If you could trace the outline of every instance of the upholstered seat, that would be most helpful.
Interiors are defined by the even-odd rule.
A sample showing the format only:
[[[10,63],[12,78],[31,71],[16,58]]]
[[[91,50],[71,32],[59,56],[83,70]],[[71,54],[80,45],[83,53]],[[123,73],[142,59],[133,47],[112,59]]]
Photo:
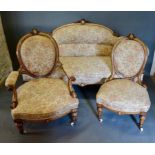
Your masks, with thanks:
[[[46,119],[50,118],[55,119],[60,117],[68,113],[73,109],[79,108],[78,107],[78,99],[74,98],[70,96],[67,84],[65,84],[63,80],[59,79],[45,78],[40,78],[42,79],[38,79],[32,80],[20,86],[17,90],[17,94],[18,104],[16,108],[12,109],[12,111],[11,111],[13,119],[35,120]]]
[[[97,94],[97,103],[103,104],[106,107],[112,109],[116,111],[130,113],[134,113],[147,112],[149,108],[151,103],[150,102],[149,96],[147,91],[146,88],[145,88],[138,84],[129,80],[125,79],[119,80],[116,79],[106,83],[103,85],[101,87],[98,93]]]
[[[63,64],[63,66],[69,76],[74,76],[76,79],[74,83],[75,84],[91,84],[100,83],[104,82],[102,80],[110,76],[111,72],[111,58],[108,56],[90,56],[86,57],[60,57],[60,60]]]

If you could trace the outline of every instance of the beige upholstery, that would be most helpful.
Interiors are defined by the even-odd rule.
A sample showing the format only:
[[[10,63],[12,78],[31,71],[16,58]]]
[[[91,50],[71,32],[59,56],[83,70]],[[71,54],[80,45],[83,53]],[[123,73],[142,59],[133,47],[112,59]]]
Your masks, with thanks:
[[[90,84],[103,83],[103,79],[108,77],[111,73],[111,62],[110,58],[113,46],[121,37],[117,37],[113,35],[113,31],[106,27],[102,25],[91,23],[74,23],[65,25],[59,27],[53,31],[52,35],[55,39],[58,44],[60,52],[61,60],[62,63],[66,71],[69,76],[75,76],[76,80],[74,83],[79,85],[83,84],[85,85]]]
[[[60,78],[65,80],[66,79],[66,75],[65,75],[63,70],[59,67],[57,67],[53,70],[52,74],[51,74],[47,77],[52,78],[57,78],[55,79]],[[36,79],[26,74],[21,75],[23,76],[23,80],[25,81],[29,81],[33,79]]]
[[[89,84],[102,83],[104,79],[110,76],[111,72],[111,59],[108,55],[107,57],[103,56],[95,56],[93,57],[60,57],[60,60],[63,64],[63,66],[69,77],[70,76],[74,76],[76,79],[77,80],[73,83],[76,84]]]
[[[73,23],[75,24],[70,24],[62,26],[58,28],[53,31],[53,36],[59,45],[60,44],[67,44],[71,43],[75,44],[79,44],[83,43],[92,44],[96,43],[99,44],[103,43],[108,44],[114,44],[117,40],[117,36],[116,38],[113,34],[113,31],[106,27],[102,25],[90,23],[80,24],[82,23]]]
[[[145,88],[138,84],[129,80],[121,79],[122,80],[117,79],[115,80],[113,80],[102,85],[97,94],[97,103],[105,105],[105,107],[109,107],[109,108],[117,111],[120,112],[135,113],[146,112],[149,110],[151,102],[150,104],[150,101],[149,96],[147,91],[146,88]]]
[[[60,56],[109,56],[111,53],[113,45],[112,47],[112,45],[100,44],[86,44],[82,43],[80,44],[60,44],[59,46]]]
[[[17,89],[18,104],[16,108],[11,111],[13,119],[35,120],[39,120],[51,118],[54,119],[58,118],[66,114],[71,112],[72,109],[78,108],[78,99],[74,98],[71,97],[69,93],[68,86],[62,80],[58,79],[44,78],[40,78],[42,79],[37,79],[27,82],[21,86]]]
[[[13,88],[15,85],[17,81],[17,79],[19,75],[19,71],[12,71],[7,78],[5,82],[5,86],[8,88]]]
[[[118,68],[115,68],[117,71],[125,77],[131,77],[137,74],[140,70],[143,64],[145,56],[144,51],[144,47],[138,42],[134,40],[122,39],[118,44],[117,43],[113,49],[113,61],[114,65]]]
[[[29,37],[30,38],[25,39],[21,46],[20,50],[22,62],[23,62],[27,70],[31,72],[31,73],[36,75],[39,76],[45,75],[49,73],[53,67],[55,63],[56,55],[56,50],[54,45],[51,41],[49,37],[48,37],[37,35]],[[19,54],[17,53],[18,55],[16,56],[19,56]]]

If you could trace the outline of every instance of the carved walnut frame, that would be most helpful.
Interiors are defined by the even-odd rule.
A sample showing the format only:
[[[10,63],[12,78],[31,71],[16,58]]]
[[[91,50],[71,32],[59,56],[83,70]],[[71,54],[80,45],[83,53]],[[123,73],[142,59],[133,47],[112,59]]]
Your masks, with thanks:
[[[66,77],[67,77],[68,83],[68,88],[70,95],[74,98],[76,98],[76,95],[72,87],[72,81],[76,80],[72,77],[68,77],[68,76],[63,68],[62,64],[59,60],[59,50],[56,42],[50,35],[46,33],[40,32],[38,30],[34,29],[33,28],[32,32],[22,37],[19,41],[17,47],[16,52],[20,67],[18,71],[19,71],[19,75],[25,74],[30,76],[34,78],[38,78],[47,77],[53,72],[56,67],[60,67],[63,71]],[[53,44],[55,48],[55,62],[53,66],[49,72],[45,75],[43,75],[39,76],[34,74],[29,70],[27,69],[22,60],[21,54],[20,52],[21,46],[24,41],[25,40],[30,37],[37,35],[44,36],[49,38]],[[68,114],[71,114],[71,119],[73,123],[76,122],[77,118],[77,109],[73,109],[68,113],[66,113],[61,116],[58,117],[58,118],[54,118],[54,119],[50,117],[51,118],[41,119],[30,120],[26,119],[16,119],[14,120],[15,124],[19,130],[19,131],[22,135],[24,132],[23,123],[27,121],[32,122],[47,122],[52,121],[61,117],[62,117]],[[18,99],[17,95],[18,95],[16,90],[16,86],[9,88],[13,93],[11,109],[15,109],[18,104]]]
[[[130,77],[127,77],[122,74],[118,71],[114,61],[114,54],[115,52],[114,53],[113,51],[111,56],[112,66],[112,73],[110,77],[105,80],[105,82],[108,82],[112,80],[114,80],[117,78],[114,78],[116,74],[120,75],[120,73],[123,79],[128,79],[133,81],[146,88],[146,85],[143,84],[141,77],[144,72],[144,68],[146,64],[147,60],[148,52],[148,50],[146,46],[142,41],[137,38],[136,38],[134,34],[129,34],[126,39],[132,40],[136,41],[142,45],[144,52],[144,60],[142,65],[139,71],[134,75]],[[139,114],[140,116],[140,120],[139,127],[141,130],[144,123],[146,116],[146,112],[139,112],[141,113],[134,112],[130,113],[132,112],[124,112],[115,110],[108,106],[103,103],[97,103],[97,115],[100,121],[102,121],[102,116],[103,108],[105,108],[116,113],[120,115],[131,114]],[[114,45],[113,50],[114,51],[119,43],[119,41]],[[123,39],[125,39],[124,37]]]

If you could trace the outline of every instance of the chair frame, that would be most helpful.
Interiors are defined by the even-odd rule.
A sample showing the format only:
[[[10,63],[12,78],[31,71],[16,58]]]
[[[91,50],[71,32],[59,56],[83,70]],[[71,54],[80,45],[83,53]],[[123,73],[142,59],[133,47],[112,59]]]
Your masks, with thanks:
[[[76,98],[76,95],[72,87],[72,81],[76,80],[73,78],[75,77],[69,77],[63,68],[62,64],[59,60],[59,50],[56,41],[50,35],[46,33],[40,32],[36,29],[33,29],[31,33],[29,33],[21,38],[18,43],[17,45],[16,52],[20,67],[19,66],[18,72],[19,70],[19,75],[25,74],[30,76],[34,78],[40,78],[45,77],[47,78],[53,71],[56,67],[60,67],[63,71],[66,77],[67,77],[68,83],[68,89],[71,96],[71,97]],[[22,60],[20,50],[21,46],[25,39],[26,39],[32,36],[36,36],[34,35],[39,35],[47,37],[51,40],[55,48],[55,60],[54,64],[51,68],[51,70],[45,75],[43,75],[39,76],[32,73],[31,72],[31,71],[27,69]],[[57,119],[60,118],[60,117],[54,119],[50,117],[51,118],[41,119],[30,120],[28,119],[14,119],[14,122],[20,133],[22,134],[24,133],[24,129],[23,126],[24,122],[49,122]],[[15,85],[11,87],[9,86],[8,90],[12,91],[13,93],[11,108],[12,109],[16,108],[16,107],[18,104],[17,90]],[[78,109],[72,109],[70,112],[65,114],[61,116],[62,117],[68,114],[71,114],[71,126],[72,124],[73,126],[77,119],[77,113]]]
[[[128,77],[125,76],[118,71],[116,66],[114,62],[114,53],[116,52],[113,52],[119,43],[119,41],[115,44],[113,48],[111,57],[112,59],[111,58],[112,64],[112,73],[110,77],[105,80],[105,83],[111,81],[111,80],[115,80],[117,78],[114,78],[115,75],[120,74],[122,75],[123,79],[128,79],[139,84],[140,85],[146,88],[146,86],[147,85],[143,84],[142,78],[141,78],[144,72],[144,68],[146,64],[148,55],[148,50],[146,46],[142,41],[137,38],[136,37],[135,35],[130,33],[127,37],[125,37],[126,39],[133,40],[138,42],[143,46],[144,52],[144,60],[142,65],[140,69],[134,76]],[[148,113],[144,112],[131,112],[133,113],[129,112],[124,112],[115,110],[110,107],[109,107],[103,103],[96,103],[97,107],[97,115],[100,122],[104,121],[102,120],[102,116],[103,110],[105,108],[106,109],[116,113],[120,115],[127,115],[131,114],[132,115],[139,114],[140,119],[139,126],[140,130],[143,131],[143,128],[142,127],[146,118],[146,114]],[[136,79],[137,77],[137,81]]]

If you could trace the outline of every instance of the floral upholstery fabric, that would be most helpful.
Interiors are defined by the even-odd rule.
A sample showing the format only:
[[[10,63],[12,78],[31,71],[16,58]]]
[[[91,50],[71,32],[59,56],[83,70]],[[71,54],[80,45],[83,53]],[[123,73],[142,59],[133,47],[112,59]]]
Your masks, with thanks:
[[[98,44],[104,43],[105,44],[113,44],[117,41],[118,37],[113,36],[113,31],[108,28],[101,25],[91,23],[87,23],[83,25],[80,23],[73,23],[75,24],[71,24],[65,25],[54,30],[52,36],[54,37],[58,44],[76,44],[80,44],[84,43],[91,44],[97,43]]]
[[[108,107],[114,110],[121,112],[133,113],[146,112],[149,110],[150,106],[150,101],[148,93],[146,89],[140,85],[136,83],[126,79],[115,79],[117,80],[113,80],[102,85],[97,94],[97,103],[102,104],[106,107]]]
[[[17,91],[18,104],[16,108],[11,111],[13,119],[36,120],[36,119],[40,120],[44,119],[49,118],[55,119],[61,117],[65,114],[70,113],[72,109],[74,109],[78,107],[78,99],[74,98],[71,97],[67,86],[62,80],[58,79],[45,78],[41,78],[39,79],[32,80],[28,82],[27,82],[18,88]]]
[[[16,83],[17,79],[19,75],[19,71],[12,71],[7,78],[5,82],[5,86],[9,88],[10,87],[14,87]]]
[[[112,49],[115,43],[123,37],[117,37],[113,35],[113,31],[110,29],[102,25],[91,23],[83,23],[85,24],[77,23],[73,23],[71,24],[64,25],[60,27],[59,27],[53,31],[52,35],[58,44],[59,49],[61,58],[61,61],[63,65],[65,70],[69,76],[73,76],[77,79],[76,80],[73,84],[85,85],[90,84],[103,83],[104,79],[110,76],[111,72],[111,61],[110,57],[111,55]]]
[[[47,76],[49,77],[58,79],[61,78],[59,79],[64,79],[65,80],[66,79],[66,75],[65,75],[63,70],[59,67],[56,67],[51,74],[52,75]],[[33,79],[34,79],[34,78],[26,74],[23,74],[22,76],[24,81],[29,81]]]
[[[60,61],[62,62],[64,68],[68,75],[69,76],[73,76],[77,79],[76,80],[75,82],[72,83],[77,84],[93,84],[103,82],[102,80],[105,78],[109,77],[111,73],[111,58],[107,56],[108,57],[102,56],[95,56],[93,57],[60,57]]]
[[[34,74],[39,76],[40,75],[45,75],[49,73],[53,67],[53,66],[55,62],[55,53],[56,51],[54,46],[50,39],[44,36],[36,35],[28,38],[22,43],[20,51],[21,51],[21,57],[24,64],[29,71]]]
[[[114,46],[103,44],[60,44],[59,46],[59,50],[60,56],[72,56],[70,57],[75,56],[109,56],[111,55],[112,47]]]
[[[113,54],[114,64],[116,68],[116,70],[124,76],[127,77],[131,77],[137,74],[141,68],[142,65],[144,61],[144,51],[143,47],[139,42],[132,40],[123,39],[116,47],[115,49],[114,47]]]

